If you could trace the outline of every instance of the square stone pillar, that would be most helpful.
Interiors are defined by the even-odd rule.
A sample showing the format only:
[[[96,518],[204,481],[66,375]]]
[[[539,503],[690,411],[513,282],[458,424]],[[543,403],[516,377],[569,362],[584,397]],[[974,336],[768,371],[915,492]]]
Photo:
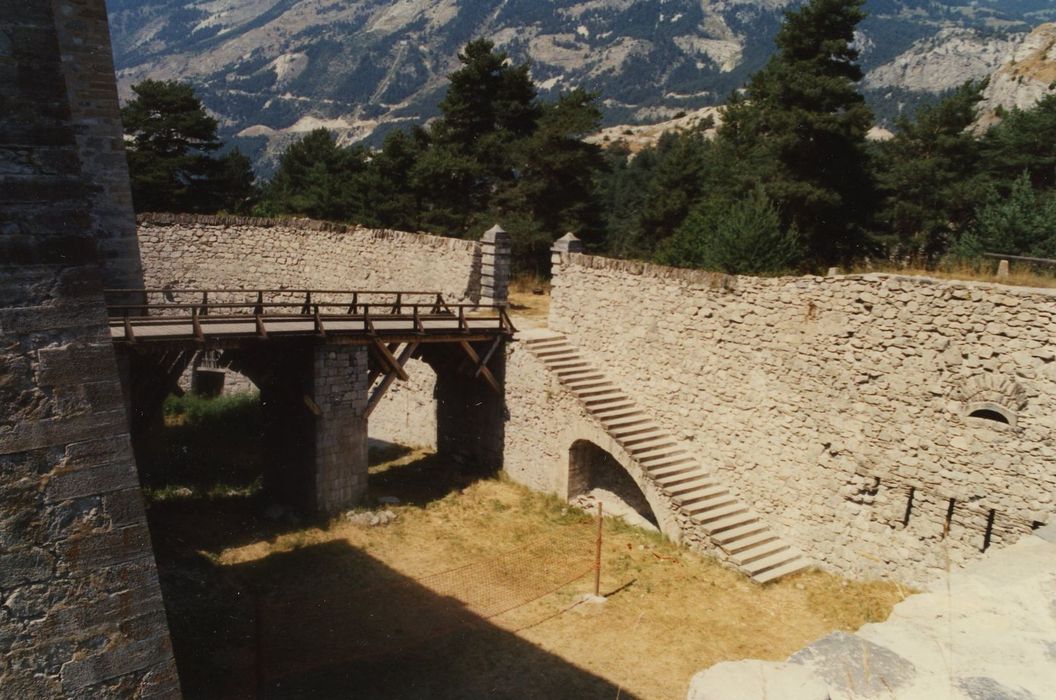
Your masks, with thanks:
[[[312,409],[316,413],[315,434],[314,505],[317,512],[326,515],[333,514],[358,502],[367,489],[368,453],[368,439],[366,411],[369,373],[368,352],[365,346],[325,343],[315,347]]]
[[[551,270],[552,276],[556,277],[558,271],[558,267],[563,264],[569,253],[582,253],[584,250],[584,246],[581,240],[576,237],[573,233],[569,232],[554,242],[551,248]]]
[[[512,252],[510,235],[498,225],[485,232],[481,240],[481,294],[480,305],[485,306],[506,306],[508,299],[508,286],[510,281]]]

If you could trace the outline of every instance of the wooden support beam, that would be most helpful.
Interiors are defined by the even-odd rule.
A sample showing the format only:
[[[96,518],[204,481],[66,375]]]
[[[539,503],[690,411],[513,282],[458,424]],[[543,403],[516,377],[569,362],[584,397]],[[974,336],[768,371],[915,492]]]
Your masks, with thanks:
[[[495,392],[501,395],[503,394],[503,389],[488,367],[482,363],[478,354],[469,342],[462,340],[460,345],[469,358],[478,368],[478,374],[483,376],[484,379]]]
[[[319,306],[317,303],[314,307],[314,324],[315,332],[318,336],[323,337],[327,336],[323,325],[319,310]]]
[[[373,342],[372,347],[378,352],[380,356],[388,366],[390,370],[395,372],[401,381],[407,381],[408,376],[397,359],[387,347],[376,338],[372,338]]]
[[[205,339],[203,330],[199,318],[198,308],[194,308],[192,311],[192,328],[196,341],[204,344]]]
[[[479,377],[486,368],[487,370],[487,365],[494,354],[503,343],[504,339],[502,336],[497,336],[488,351],[478,366],[474,375],[475,377]]]
[[[382,382],[372,393],[368,400],[365,416],[369,417],[398,375],[395,371],[390,371]],[[414,355],[418,347],[417,343],[407,344],[397,359],[397,365],[402,372],[405,363]],[[404,379],[407,375],[404,372]]]
[[[373,386],[374,383],[379,376],[387,372],[384,368],[388,366],[386,359],[375,351],[375,356],[378,361],[379,367],[370,371],[368,378],[368,386]],[[390,343],[388,346],[390,353],[395,354],[398,349],[399,349],[400,343]]]

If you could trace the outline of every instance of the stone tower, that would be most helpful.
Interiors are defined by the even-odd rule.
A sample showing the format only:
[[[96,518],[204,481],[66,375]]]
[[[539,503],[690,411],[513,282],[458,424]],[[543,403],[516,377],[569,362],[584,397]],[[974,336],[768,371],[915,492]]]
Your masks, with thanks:
[[[128,423],[102,295],[103,286],[142,286],[121,133],[104,0],[28,0],[0,5],[0,603],[0,688],[10,697],[179,697],[179,688],[130,440]]]

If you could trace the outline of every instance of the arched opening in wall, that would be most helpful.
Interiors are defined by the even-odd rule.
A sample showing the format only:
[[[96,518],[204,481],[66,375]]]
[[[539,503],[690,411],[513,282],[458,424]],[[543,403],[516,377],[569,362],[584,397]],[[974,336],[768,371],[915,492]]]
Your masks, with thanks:
[[[173,351],[135,360],[132,367],[133,415],[141,420],[134,422],[133,437],[140,477],[148,502],[192,501],[200,504],[235,499],[252,500],[263,488],[266,449],[263,440],[266,430],[261,407],[261,394],[252,380],[231,366],[233,356],[219,351],[201,350],[177,357]]]
[[[967,418],[980,424],[988,424],[992,426],[1004,426],[1015,427],[1017,420],[1017,416],[1015,412],[999,404],[991,402],[976,402],[969,404],[966,408]]]
[[[594,443],[586,440],[576,440],[569,450],[568,498],[570,503],[587,508],[595,508],[597,502],[601,501],[606,514],[621,518],[633,525],[652,530],[658,530],[658,521],[642,490],[621,464],[609,453]]]
[[[369,473],[368,482],[371,495],[383,501],[416,502],[427,501],[448,491],[437,482],[445,482],[450,474],[437,457],[437,402],[436,395],[437,375],[433,368],[419,357],[410,357],[404,363],[407,380],[392,380],[370,412],[367,424]],[[380,389],[385,377],[379,374],[367,395],[372,395]]]
[[[968,417],[1001,423],[1007,425],[1011,424],[1006,416],[997,411],[985,409],[981,409],[972,412]]]

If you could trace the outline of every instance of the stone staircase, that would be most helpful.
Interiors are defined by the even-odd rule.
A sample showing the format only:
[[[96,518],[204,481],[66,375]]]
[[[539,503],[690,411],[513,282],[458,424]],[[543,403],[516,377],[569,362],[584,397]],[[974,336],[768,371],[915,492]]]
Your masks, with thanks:
[[[682,449],[671,435],[653,422],[618,386],[583,358],[565,336],[546,329],[531,329],[518,334],[518,339],[559,378],[560,382],[577,397],[588,413],[638,464],[641,470],[687,519],[725,553],[728,562],[757,582],[764,583],[807,568],[810,564],[799,551],[784,541],[743,502],[731,494],[713,474]]]

